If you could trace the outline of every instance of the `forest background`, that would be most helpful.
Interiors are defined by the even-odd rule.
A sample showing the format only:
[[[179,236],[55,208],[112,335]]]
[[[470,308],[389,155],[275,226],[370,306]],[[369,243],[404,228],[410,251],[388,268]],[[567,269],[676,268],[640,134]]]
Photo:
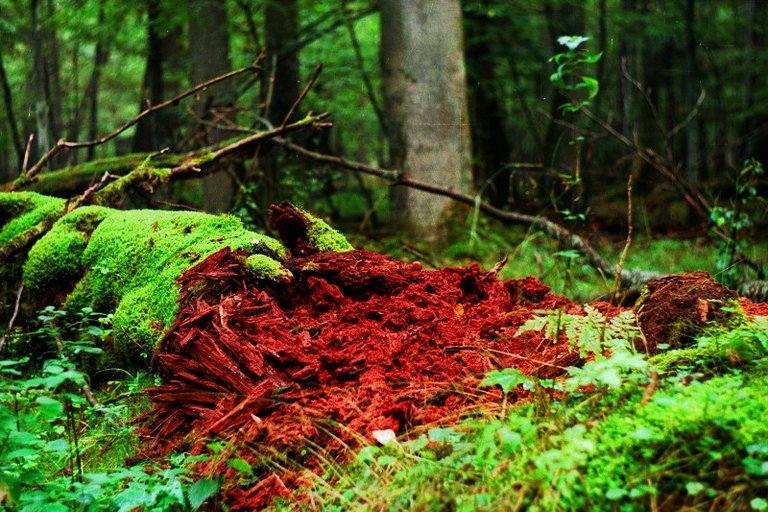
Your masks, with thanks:
[[[766,259],[768,90],[768,3],[757,0],[544,0],[218,1],[0,0],[0,190],[44,193],[0,194],[0,316],[9,318],[0,345],[0,431],[0,505],[22,510],[111,509],[183,510],[238,502],[253,509],[260,491],[278,510],[322,504],[326,510],[393,509],[678,510],[682,508],[768,510],[767,408],[768,346]],[[282,352],[265,337],[243,352],[240,335],[185,337],[177,355],[167,333],[189,324],[175,307],[184,305],[206,329],[229,329],[223,306],[252,313],[273,333],[293,312],[277,320],[221,291],[228,255],[242,243],[255,253],[246,259],[248,278],[342,322],[348,320],[302,287],[326,270],[299,261],[317,248],[319,261],[337,260],[354,293],[402,316],[403,345],[424,358],[387,354],[392,327],[388,316],[348,301],[365,326],[342,339],[321,320],[314,329],[298,318]],[[148,445],[168,438],[136,424],[171,403],[168,425],[190,425],[185,411],[212,411],[189,397],[216,404],[216,419],[280,426],[280,415],[252,414],[249,403],[301,404],[301,414],[285,413],[318,428],[314,439],[300,431],[283,450],[268,441],[238,445],[241,426],[196,441],[195,456],[179,451],[139,462]],[[369,432],[291,396],[282,379],[298,365],[310,400],[331,389],[367,390],[361,379],[376,374],[399,385],[411,384],[418,408],[446,407],[450,416]],[[446,304],[445,315],[483,329],[447,328],[435,336],[417,322],[436,322],[418,292],[411,307],[390,301],[400,281],[463,275],[453,291],[423,290]],[[179,277],[208,250],[211,287],[187,287],[213,304],[221,322],[197,313],[200,304],[177,300]],[[461,337],[477,345],[489,364],[478,370],[463,363],[435,378],[435,361],[473,359]],[[241,364],[260,379],[254,392],[219,383]],[[510,298],[496,314],[472,307],[491,285]],[[269,204],[292,201],[341,228],[351,243],[316,218],[285,205],[272,210],[291,230],[269,220]],[[291,355],[297,339],[318,339],[323,330],[328,347],[301,343],[315,366]],[[386,361],[388,371],[360,372],[363,349]],[[325,363],[342,382],[318,388],[314,372]],[[311,490],[287,487],[280,478],[313,473]],[[699,273],[668,276],[690,270],[708,270],[722,283],[754,301],[742,300]],[[333,351],[340,340],[353,357],[343,373]],[[670,329],[648,344],[655,311]],[[203,386],[199,394],[173,388],[177,375]],[[228,212],[237,218],[154,211],[162,209]],[[411,359],[425,363],[421,374],[396,374]],[[123,349],[135,356],[139,370],[112,359]],[[338,452],[333,424],[355,441]],[[282,258],[280,244],[242,227],[278,236],[294,257]],[[331,393],[340,413],[359,410]],[[418,260],[418,264],[397,263],[377,253]],[[479,404],[462,411],[450,398]],[[636,307],[615,311],[605,300]]]
[[[211,0],[122,2],[99,0],[0,0],[0,75],[4,112],[0,134],[0,180],[9,182],[60,140],[94,140],[141,112],[205,80],[249,64],[264,50],[261,76],[244,75],[208,89],[144,119],[109,142],[59,154],[47,163],[47,170],[75,166],[94,159],[140,152],[182,153],[281,124],[319,63],[324,70],[291,120],[308,111],[332,113],[333,128],[294,136],[294,141],[313,150],[374,166],[402,170],[410,176],[471,194],[499,208],[545,216],[579,231],[624,235],[627,225],[627,181],[633,176],[634,220],[648,234],[701,235],[713,227],[728,225],[734,238],[757,234],[766,221],[759,162],[765,161],[768,99],[765,83],[768,5],[758,1],[505,1],[321,2],[240,0],[221,2]],[[351,221],[365,229],[408,227],[419,238],[446,238],[443,205],[437,198],[399,192],[388,183],[332,168],[265,144],[225,171],[199,182],[186,182],[148,201],[154,207],[182,204],[211,211],[234,211],[250,225],[265,227],[267,206],[289,198],[340,223]],[[417,154],[426,146],[432,152],[419,163]],[[426,89],[408,89],[409,82],[426,84]]]

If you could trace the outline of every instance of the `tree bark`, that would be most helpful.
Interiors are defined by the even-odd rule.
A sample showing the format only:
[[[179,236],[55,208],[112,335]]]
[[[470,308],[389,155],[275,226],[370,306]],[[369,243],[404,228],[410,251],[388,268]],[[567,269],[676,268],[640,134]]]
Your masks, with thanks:
[[[267,55],[261,83],[261,100],[263,107],[264,116],[272,126],[280,126],[300,93],[299,57],[298,50],[299,9],[297,0],[269,0],[265,10],[265,48]],[[281,173],[279,156],[270,145],[262,146],[257,156],[258,180],[258,202],[265,212],[268,205],[281,201]],[[301,118],[298,110],[291,115],[291,121]]]
[[[99,84],[102,70],[108,61],[109,57],[109,51],[104,33],[100,33],[95,46],[94,53],[93,69],[85,93],[88,99],[89,107],[88,140],[93,140],[97,138],[98,134],[98,98]],[[100,0],[99,4],[98,19],[98,26],[101,27],[105,24],[105,8],[104,4],[105,0]],[[88,161],[95,159],[95,146],[88,147],[87,156]]]
[[[508,166],[511,150],[505,122],[508,115],[503,102],[495,66],[494,57],[501,53],[497,50],[499,43],[495,36],[501,28],[493,26],[495,19],[479,14],[465,14],[464,26],[466,31],[467,76],[469,107],[470,112],[474,171],[474,184],[495,206],[507,207],[510,197],[510,170]]]
[[[51,109],[48,100],[50,93],[44,50],[40,0],[31,0],[30,7],[32,30],[32,39],[31,43],[33,64],[33,71],[31,80],[34,102],[34,115],[35,139],[30,152],[30,160],[34,161],[51,146],[55,140],[51,123]]]
[[[3,61],[2,49],[0,46],[0,80],[3,90],[3,97],[7,120],[13,143],[14,152],[17,160],[18,170],[20,171],[23,163],[24,153],[24,147],[19,132],[14,111],[13,104],[12,93],[10,85]]]
[[[697,40],[695,32],[695,0],[686,0],[685,12],[686,54],[686,76],[683,81],[686,106],[689,110],[694,108],[700,92],[700,85],[697,60]],[[686,162],[685,177],[689,185],[693,187],[698,187],[701,178],[700,174],[701,158],[700,148],[701,142],[700,124],[698,116],[689,122],[686,128]]]
[[[396,157],[402,158],[402,170],[411,177],[441,184],[457,191],[468,191],[470,186],[470,138],[467,108],[460,1],[456,0],[393,0],[388,8],[382,11],[382,59],[389,60],[385,67],[384,95],[393,135],[390,143]],[[438,241],[442,221],[451,209],[451,201],[415,190],[395,189],[392,196],[392,214],[394,223],[429,241]],[[390,109],[391,102],[401,97],[403,104]]]
[[[229,24],[226,3],[218,0],[189,0],[189,42],[191,83],[199,83],[209,78],[223,73],[230,69],[229,40]],[[217,125],[230,116],[234,100],[230,84],[219,83],[209,89],[204,97],[203,102],[197,105],[196,110],[200,119]],[[205,210],[211,212],[222,212],[229,210],[234,194],[234,185],[231,177],[225,172],[205,177],[203,183]],[[223,140],[228,135],[215,127],[198,125],[197,138],[199,143],[206,145]]]
[[[142,88],[142,101],[138,111],[143,111],[147,106],[160,103],[165,99],[176,94],[180,88],[180,76],[182,72],[181,27],[171,21],[172,13],[164,9],[162,0],[147,0],[147,61]],[[137,125],[133,146],[133,152],[157,151],[178,141],[179,115],[172,109],[165,109],[156,115],[141,120]]]

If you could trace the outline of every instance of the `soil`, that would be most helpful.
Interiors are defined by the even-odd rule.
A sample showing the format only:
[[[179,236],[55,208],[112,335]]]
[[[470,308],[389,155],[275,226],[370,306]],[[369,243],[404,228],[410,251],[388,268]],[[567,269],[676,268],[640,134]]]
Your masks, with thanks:
[[[572,352],[566,339],[552,341],[539,332],[515,333],[538,310],[562,309],[566,313],[581,314],[583,307],[555,294],[534,277],[500,282],[493,271],[484,273],[478,265],[427,271],[417,263],[404,263],[369,251],[317,252],[298,231],[305,228],[290,211],[280,210],[277,228],[294,257],[285,262],[293,277],[275,281],[255,279],[245,268],[243,253],[223,248],[181,276],[181,311],[154,360],[164,384],[149,391],[155,409],[146,427],[158,452],[182,448],[204,453],[206,439],[224,438],[234,452],[226,455],[247,460],[256,472],[256,483],[225,489],[225,501],[232,510],[258,510],[279,496],[286,497],[309,482],[305,469],[318,468],[322,458],[342,460],[364,441],[374,442],[373,431],[390,429],[399,435],[420,427],[454,423],[478,410],[493,411],[502,401],[501,389],[478,386],[488,370],[511,367],[530,375],[549,378],[562,374],[567,366],[580,364],[578,353]],[[203,471],[236,476],[223,462],[210,462]],[[621,309],[602,303],[594,305],[609,317]],[[527,399],[525,391],[515,390],[507,398],[507,402]],[[279,467],[264,460],[283,460]]]
[[[647,343],[647,348],[650,353],[656,353],[659,343],[667,343],[672,349],[691,343],[695,336],[704,326],[716,323],[724,325],[734,313],[728,308],[734,306],[738,298],[737,294],[713,280],[709,274],[702,272],[693,272],[668,276],[649,282],[636,307],[638,323]]]

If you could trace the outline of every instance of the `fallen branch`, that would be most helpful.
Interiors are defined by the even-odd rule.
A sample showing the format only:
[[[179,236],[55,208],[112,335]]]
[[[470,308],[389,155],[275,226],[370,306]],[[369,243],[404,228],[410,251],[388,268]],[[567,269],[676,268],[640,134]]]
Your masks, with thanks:
[[[12,191],[29,182],[34,180],[36,176],[50,160],[64,150],[91,147],[103,144],[113,139],[146,117],[169,106],[174,105],[183,99],[215,84],[248,72],[260,72],[262,68],[260,64],[264,57],[263,53],[250,65],[221,75],[199,84],[161,103],[149,107],[127,122],[110,133],[94,140],[81,142],[73,142],[61,139],[34,165],[28,170],[23,170],[23,174],[6,188],[6,191]]]
[[[52,215],[20,234],[0,249],[0,263],[6,262],[14,255],[30,246],[51,229],[54,223],[64,215],[82,204],[96,204],[104,206],[115,206],[119,204],[128,189],[134,188],[150,193],[160,186],[174,180],[202,176],[219,170],[216,165],[223,159],[239,153],[244,153],[255,144],[292,132],[307,128],[318,129],[327,127],[332,124],[325,121],[330,114],[326,113],[315,115],[310,112],[303,119],[287,125],[251,135],[219,148],[207,154],[190,159],[171,168],[167,166],[153,167],[151,163],[152,156],[160,156],[163,152],[147,156],[142,163],[138,165],[125,175],[101,188],[112,174],[106,172],[99,182],[89,187],[85,192],[70,200],[67,206],[59,213]]]
[[[0,339],[0,354],[2,354],[5,348],[6,343],[8,338],[12,332],[14,323],[18,315],[20,309],[21,301],[25,285],[21,284],[18,290],[14,310],[12,316],[5,331],[3,335]]]
[[[582,237],[542,216],[530,215],[502,209],[482,201],[477,202],[477,197],[429,183],[407,177],[399,170],[384,169],[345,159],[341,157],[323,154],[308,150],[287,140],[278,137],[273,140],[291,151],[310,159],[378,177],[386,180],[396,186],[404,186],[447,197],[471,207],[475,207],[494,218],[508,224],[525,225],[540,230],[563,245],[574,249],[584,256],[588,263],[605,276],[617,275],[623,288],[638,289],[648,281],[661,277],[664,274],[637,269],[629,270],[617,267],[603,257]]]

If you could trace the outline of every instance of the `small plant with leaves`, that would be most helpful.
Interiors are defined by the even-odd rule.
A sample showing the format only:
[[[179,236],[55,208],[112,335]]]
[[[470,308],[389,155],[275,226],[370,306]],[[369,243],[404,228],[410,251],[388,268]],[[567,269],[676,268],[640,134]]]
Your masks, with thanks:
[[[718,242],[716,266],[720,280],[724,285],[731,287],[737,286],[744,276],[738,260],[738,254],[746,252],[748,242],[744,235],[753,224],[752,214],[749,209],[760,203],[764,203],[765,199],[759,195],[757,188],[757,182],[764,174],[764,169],[761,163],[754,159],[750,159],[745,162],[741,169],[736,172],[734,178],[734,195],[727,206],[716,205],[710,209],[710,220],[716,228],[725,232],[726,237]]]
[[[596,97],[599,91],[599,81],[594,77],[589,75],[586,70],[587,66],[596,64],[602,56],[602,52],[594,54],[584,49],[582,45],[591,38],[582,36],[563,36],[558,38],[558,43],[566,48],[566,51],[554,55],[550,59],[556,66],[555,70],[550,76],[550,82],[571,100],[560,107],[567,112],[577,112],[581,109],[590,105],[592,100]]]
[[[618,389],[626,379],[645,380],[648,368],[647,361],[644,355],[636,351],[635,344],[641,335],[633,312],[625,311],[609,319],[594,307],[585,306],[585,316],[566,314],[559,310],[542,312],[542,314],[529,320],[518,330],[518,334],[530,331],[543,331],[548,338],[557,341],[562,333],[566,335],[572,349],[578,350],[581,357],[589,360],[581,367],[569,367],[567,370],[570,376],[566,382],[566,388],[573,390],[583,386],[595,385],[600,388]]]
[[[123,512],[140,508],[146,510],[195,510],[218,491],[219,480],[202,478],[195,481],[189,467],[200,460],[184,454],[171,456],[163,465],[150,462],[127,467],[101,467],[97,456],[86,460],[88,432],[97,428],[120,430],[121,405],[104,406],[98,403],[89,388],[87,375],[78,368],[78,359],[84,355],[99,355],[102,351],[95,343],[109,333],[110,318],[86,308],[70,317],[67,312],[48,307],[39,313],[40,328],[25,336],[48,348],[41,361],[33,362],[29,357],[0,360],[0,509],[10,508],[21,511],[115,510]]]

